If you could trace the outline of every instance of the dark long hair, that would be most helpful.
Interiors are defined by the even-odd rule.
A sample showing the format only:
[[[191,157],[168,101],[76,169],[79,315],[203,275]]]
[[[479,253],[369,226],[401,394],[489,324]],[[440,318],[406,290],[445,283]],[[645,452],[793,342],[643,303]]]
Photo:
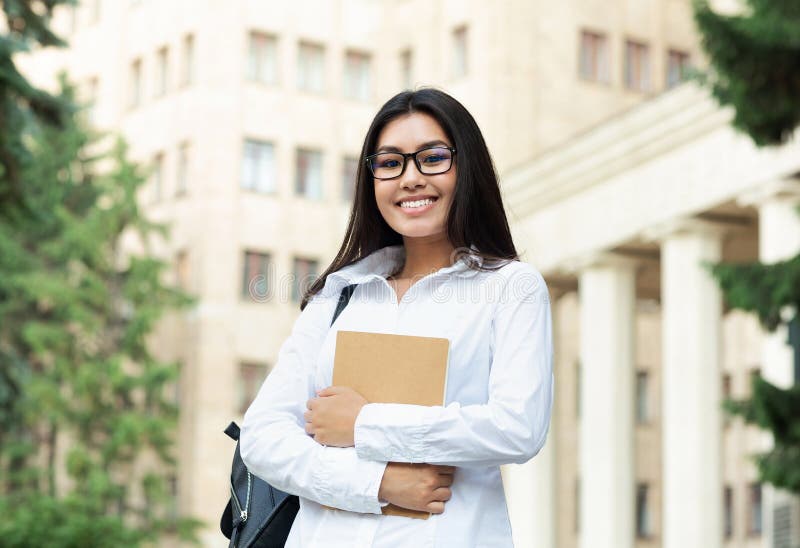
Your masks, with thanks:
[[[420,112],[430,115],[439,123],[457,151],[455,159],[457,168],[455,191],[447,217],[447,233],[449,240],[456,250],[467,253],[472,245],[478,250],[469,253],[483,258],[483,265],[468,261],[471,269],[494,270],[511,260],[518,259],[502,201],[495,169],[482,134],[475,120],[463,105],[445,92],[432,88],[424,88],[414,91],[404,91],[389,99],[379,110],[368,129],[360,155],[353,203],[345,236],[336,257],[321,276],[307,289],[301,304],[301,311],[310,299],[323,288],[328,275],[367,256],[382,247],[404,243],[402,236],[390,227],[381,214],[376,203],[373,179],[363,159],[375,150],[379,134],[389,122],[404,115]]]

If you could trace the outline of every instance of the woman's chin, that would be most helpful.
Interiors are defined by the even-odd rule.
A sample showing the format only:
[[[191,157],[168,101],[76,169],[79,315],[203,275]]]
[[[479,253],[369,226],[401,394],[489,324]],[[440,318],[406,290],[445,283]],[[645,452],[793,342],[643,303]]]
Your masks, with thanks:
[[[415,227],[402,227],[395,228],[395,231],[402,235],[405,239],[437,239],[444,235],[444,230],[440,227],[436,228],[415,226]]]

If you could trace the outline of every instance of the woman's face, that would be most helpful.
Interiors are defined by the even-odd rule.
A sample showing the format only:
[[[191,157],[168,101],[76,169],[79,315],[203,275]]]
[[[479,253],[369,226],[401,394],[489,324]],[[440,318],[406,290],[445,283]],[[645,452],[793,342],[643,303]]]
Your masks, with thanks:
[[[379,211],[391,228],[406,238],[437,238],[446,233],[446,221],[456,184],[456,166],[454,157],[450,169],[443,173],[431,175],[421,173],[410,156],[401,176],[389,180],[374,179],[375,195]],[[436,146],[454,147],[439,124],[431,115],[417,112],[397,118],[388,123],[379,134],[375,152],[395,152],[410,153]],[[434,166],[441,160],[439,155],[427,157],[428,166]],[[432,203],[419,202],[428,198]],[[421,164],[427,159],[420,157]]]

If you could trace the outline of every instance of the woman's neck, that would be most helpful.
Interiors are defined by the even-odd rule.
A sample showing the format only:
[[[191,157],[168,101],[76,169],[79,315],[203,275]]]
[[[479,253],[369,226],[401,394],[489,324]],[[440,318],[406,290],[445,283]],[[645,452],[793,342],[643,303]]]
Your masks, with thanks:
[[[444,235],[428,238],[412,238],[404,237],[405,260],[399,272],[395,273],[392,277],[400,279],[418,279],[445,267],[452,266],[452,253],[455,248]]]

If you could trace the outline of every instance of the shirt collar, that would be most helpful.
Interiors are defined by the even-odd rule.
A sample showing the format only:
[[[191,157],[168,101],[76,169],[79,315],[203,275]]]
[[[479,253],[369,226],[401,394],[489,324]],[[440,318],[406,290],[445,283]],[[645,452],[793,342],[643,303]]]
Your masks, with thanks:
[[[405,247],[401,244],[380,248],[369,255],[349,265],[342,268],[328,276],[328,280],[336,280],[340,283],[334,284],[339,288],[351,284],[361,284],[376,278],[384,278],[399,268],[405,259]],[[450,273],[459,273],[470,272],[469,263],[474,262],[479,265],[483,264],[482,257],[476,254],[464,254],[451,265],[440,269],[433,274],[437,276]],[[472,244],[471,250],[477,253],[477,248]]]

